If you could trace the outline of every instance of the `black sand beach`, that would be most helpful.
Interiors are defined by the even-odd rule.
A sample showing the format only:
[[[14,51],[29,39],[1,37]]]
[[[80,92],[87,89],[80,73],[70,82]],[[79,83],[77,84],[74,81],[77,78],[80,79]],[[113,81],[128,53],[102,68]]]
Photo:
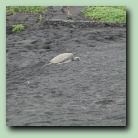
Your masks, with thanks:
[[[89,26],[84,27],[73,24],[68,26],[59,24],[53,24],[47,25],[47,20],[52,19],[66,20],[66,7],[50,7],[44,15],[44,21],[40,23],[32,17],[38,17],[33,15],[25,13],[20,13],[16,15],[7,15],[7,22],[6,29],[7,27],[6,42],[6,120],[7,126],[126,126],[126,27],[98,26],[91,27]],[[65,53],[67,52],[73,53],[76,56],[80,56],[80,61],[74,61],[64,64],[55,64],[47,65],[52,58],[61,53]],[[73,21],[88,21],[80,12],[83,7],[71,7]],[[12,33],[11,29],[11,25],[18,21],[24,22],[26,26],[25,30],[18,33]],[[22,18],[22,20],[17,20],[18,18]]]

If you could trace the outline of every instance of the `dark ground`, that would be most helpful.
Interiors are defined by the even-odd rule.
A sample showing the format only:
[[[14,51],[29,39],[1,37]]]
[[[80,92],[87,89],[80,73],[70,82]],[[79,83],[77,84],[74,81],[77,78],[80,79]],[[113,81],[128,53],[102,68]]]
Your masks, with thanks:
[[[52,25],[42,30],[43,29],[26,30],[19,33],[7,34],[6,50],[7,62],[7,70],[6,78],[7,76],[6,99],[7,97],[6,105],[7,109],[6,114],[7,121],[6,119],[7,126],[126,126],[126,28],[115,27],[97,28],[99,27],[91,28],[76,28],[75,26],[71,28],[64,26],[56,26]],[[53,64],[45,66],[54,56],[66,52],[74,53],[74,55],[80,57],[80,61],[63,64]],[[62,17],[58,13],[55,6],[55,14],[57,13],[53,18],[58,18]],[[80,9],[75,8],[79,15]]]

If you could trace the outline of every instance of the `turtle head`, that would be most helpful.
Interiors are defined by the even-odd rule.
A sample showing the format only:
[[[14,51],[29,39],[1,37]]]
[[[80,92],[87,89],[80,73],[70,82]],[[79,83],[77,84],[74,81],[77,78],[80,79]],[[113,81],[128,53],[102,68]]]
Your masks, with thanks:
[[[78,57],[74,57],[73,61],[74,60],[75,61],[79,61],[81,59]]]

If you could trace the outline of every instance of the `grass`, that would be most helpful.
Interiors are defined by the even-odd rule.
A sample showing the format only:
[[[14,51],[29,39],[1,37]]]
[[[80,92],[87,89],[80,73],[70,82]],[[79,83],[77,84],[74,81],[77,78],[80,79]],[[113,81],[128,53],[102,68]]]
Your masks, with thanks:
[[[6,12],[9,13],[16,14],[18,12],[32,13],[40,13],[44,12],[47,7],[48,6],[7,6],[6,8]]]
[[[82,12],[85,16],[86,17],[90,19],[93,19],[98,21],[113,22],[126,22],[126,7],[124,6],[88,6],[90,7],[85,7],[82,11]]]

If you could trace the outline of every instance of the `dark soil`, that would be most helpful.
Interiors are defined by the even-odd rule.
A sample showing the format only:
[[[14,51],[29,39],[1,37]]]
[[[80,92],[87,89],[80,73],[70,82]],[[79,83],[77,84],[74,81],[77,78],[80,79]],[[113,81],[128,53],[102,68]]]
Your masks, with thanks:
[[[51,25],[42,29],[42,28],[27,29],[24,31],[17,33],[7,33],[6,52],[6,84],[7,82],[6,91],[6,120],[7,126],[126,126],[126,27],[93,27],[79,28],[75,26],[71,27],[56,25]],[[61,53],[65,53],[66,52],[70,52],[80,57],[80,61],[74,61],[64,64],[56,64],[46,65],[53,57]],[[47,18],[60,18],[58,11],[61,12],[60,7],[54,7],[55,15],[49,14]],[[76,6],[76,17],[81,18],[80,9]],[[7,23],[11,24],[9,19]]]

